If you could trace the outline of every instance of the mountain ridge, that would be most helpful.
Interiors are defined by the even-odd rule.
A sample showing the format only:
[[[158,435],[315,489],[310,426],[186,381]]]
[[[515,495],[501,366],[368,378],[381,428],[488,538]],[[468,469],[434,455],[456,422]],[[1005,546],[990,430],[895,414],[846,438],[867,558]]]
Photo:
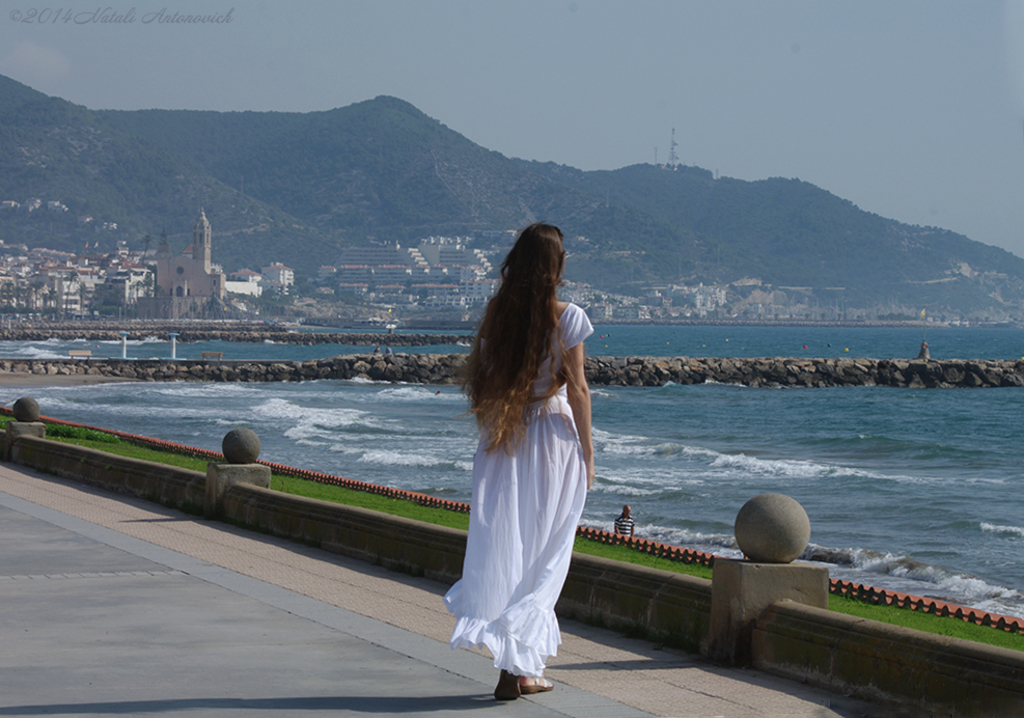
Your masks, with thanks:
[[[215,230],[215,259],[229,270],[280,260],[310,275],[319,265],[336,263],[344,247],[384,241],[413,242],[430,235],[467,235],[518,228],[538,219],[561,225],[573,256],[568,277],[604,289],[640,293],[644,288],[684,282],[727,283],[749,276],[773,287],[812,287],[820,300],[860,305],[927,306],[1000,316],[1024,316],[1024,259],[947,230],[907,225],[861,210],[851,202],[798,179],[775,178],[753,181],[716,177],[700,167],[635,165],[614,170],[585,171],[558,164],[509,158],[474,143],[402,99],[384,96],[327,111],[304,113],[167,110],[90,110],[0,77],[0,199],[61,199],[72,215],[89,214],[118,223],[119,233],[131,240],[166,229],[183,243],[199,207],[204,207]],[[46,232],[36,218],[20,224],[0,217],[0,238],[41,244]],[[66,218],[48,239],[77,246],[84,233]]]

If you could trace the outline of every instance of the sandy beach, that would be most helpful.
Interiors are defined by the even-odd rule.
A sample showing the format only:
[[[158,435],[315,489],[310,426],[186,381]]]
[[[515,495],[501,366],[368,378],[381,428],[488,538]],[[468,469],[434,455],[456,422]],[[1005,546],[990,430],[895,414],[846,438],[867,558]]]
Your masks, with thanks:
[[[0,372],[0,388],[9,387],[28,387],[73,386],[120,382],[129,382],[137,380],[116,377],[83,374],[62,375]]]

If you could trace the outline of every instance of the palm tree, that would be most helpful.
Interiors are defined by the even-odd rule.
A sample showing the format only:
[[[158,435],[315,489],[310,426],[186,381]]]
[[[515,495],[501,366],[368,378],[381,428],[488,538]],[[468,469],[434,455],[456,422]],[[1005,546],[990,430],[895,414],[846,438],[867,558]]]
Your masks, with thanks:
[[[41,280],[34,280],[30,286],[30,300],[33,309],[40,309],[40,298],[44,284]]]
[[[15,287],[13,278],[12,280],[4,281],[0,285],[0,303],[2,303],[4,307],[8,309],[12,308],[14,292]]]
[[[54,308],[54,317],[56,317],[57,301],[57,292],[55,286],[51,286],[45,293],[45,301],[44,308]]]
[[[152,272],[147,271],[144,278],[140,283],[142,290],[142,297],[149,297],[153,296],[154,283],[154,277]]]

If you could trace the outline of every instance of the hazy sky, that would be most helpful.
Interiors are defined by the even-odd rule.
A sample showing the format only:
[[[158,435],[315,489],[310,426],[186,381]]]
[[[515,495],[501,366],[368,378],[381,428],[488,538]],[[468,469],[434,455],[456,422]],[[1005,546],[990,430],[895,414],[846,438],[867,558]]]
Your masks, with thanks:
[[[747,181],[776,176],[805,179],[874,213],[913,224],[940,226],[1024,256],[1024,0],[738,2],[727,0],[354,0],[269,2],[118,0],[97,17],[95,5],[3,0],[0,16],[0,72],[43,92],[95,109],[325,110],[387,94],[402,98],[475,142],[507,156],[561,163],[588,170],[667,160],[673,127],[680,161]],[[223,21],[187,24],[168,22],[175,13],[198,13]]]

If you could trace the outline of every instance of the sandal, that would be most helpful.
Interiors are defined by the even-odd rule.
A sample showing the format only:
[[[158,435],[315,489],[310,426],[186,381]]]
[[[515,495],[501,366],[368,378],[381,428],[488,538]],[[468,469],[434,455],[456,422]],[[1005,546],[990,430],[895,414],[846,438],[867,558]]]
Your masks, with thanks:
[[[519,678],[503,669],[501,671],[498,683],[494,691],[494,696],[496,700],[513,700],[519,698],[521,694],[521,688]]]
[[[529,677],[520,677],[518,686],[519,690],[522,695],[530,695],[543,692],[547,692],[553,690],[554,686],[551,682],[542,677],[531,678]]]

